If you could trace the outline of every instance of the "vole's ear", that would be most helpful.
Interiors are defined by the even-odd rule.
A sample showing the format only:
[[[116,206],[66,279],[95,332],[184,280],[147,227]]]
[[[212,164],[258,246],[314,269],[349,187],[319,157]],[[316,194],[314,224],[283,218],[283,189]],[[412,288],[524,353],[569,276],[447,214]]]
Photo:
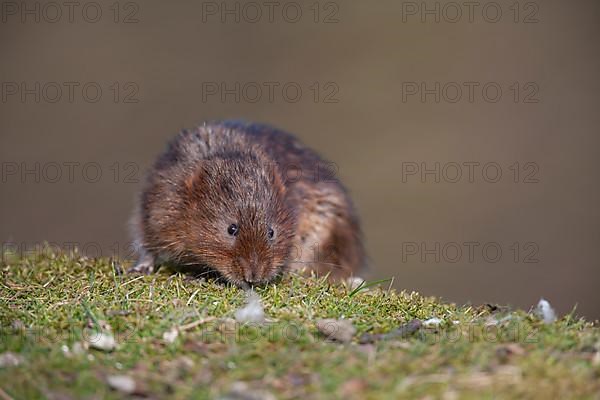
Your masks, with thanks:
[[[185,188],[190,194],[197,193],[199,188],[205,183],[206,177],[206,168],[205,161],[201,159],[197,164],[192,172],[187,174],[187,176],[184,182]]]
[[[285,178],[282,174],[278,165],[272,164],[270,167],[268,172],[270,175],[273,185],[281,196],[285,196],[287,191],[287,187],[285,183]]]

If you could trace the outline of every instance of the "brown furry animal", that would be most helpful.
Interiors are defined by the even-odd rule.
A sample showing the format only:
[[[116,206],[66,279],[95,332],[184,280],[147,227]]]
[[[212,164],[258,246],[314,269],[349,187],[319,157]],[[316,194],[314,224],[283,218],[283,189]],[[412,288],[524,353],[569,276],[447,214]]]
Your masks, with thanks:
[[[329,273],[332,278],[348,277],[361,271],[366,264],[359,221],[347,192],[333,174],[331,166],[291,135],[264,125],[228,121],[208,123],[192,131],[184,131],[177,135],[151,169],[133,216],[134,237],[139,259],[131,271],[149,273],[162,262],[200,273],[214,272],[231,283],[242,285],[266,283],[288,269],[307,268],[321,274]]]

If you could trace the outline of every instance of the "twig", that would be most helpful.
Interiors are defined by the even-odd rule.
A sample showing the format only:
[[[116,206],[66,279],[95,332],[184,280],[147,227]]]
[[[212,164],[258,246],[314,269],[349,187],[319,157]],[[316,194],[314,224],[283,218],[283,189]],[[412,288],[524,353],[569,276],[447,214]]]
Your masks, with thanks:
[[[203,324],[217,319],[216,317],[209,317],[205,318],[198,320],[197,320],[188,324],[179,326],[178,329],[179,331],[183,331],[195,328],[195,327]]]

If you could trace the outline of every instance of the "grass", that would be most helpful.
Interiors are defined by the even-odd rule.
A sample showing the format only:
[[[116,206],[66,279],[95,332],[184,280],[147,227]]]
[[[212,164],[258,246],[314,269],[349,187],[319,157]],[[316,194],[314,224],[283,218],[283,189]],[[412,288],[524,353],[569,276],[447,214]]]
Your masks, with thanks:
[[[239,324],[233,319],[236,309],[244,305],[245,295],[240,289],[194,279],[178,274],[161,273],[140,277],[117,274],[111,259],[91,259],[75,254],[46,252],[22,258],[6,254],[0,266],[0,358],[13,353],[16,362],[0,368],[0,399],[68,398],[233,398],[242,399],[297,398],[468,398],[600,398],[600,332],[597,326],[570,314],[547,326],[530,313],[489,306],[458,306],[414,293],[390,291],[387,284],[356,290],[312,277],[290,276],[275,284],[256,290],[264,305],[267,321],[263,324]],[[349,319],[358,331],[350,343],[331,341],[316,330],[316,321],[323,318]],[[438,327],[424,327],[408,337],[392,336],[369,343],[361,343],[363,334],[389,333],[413,319],[426,320],[435,316],[443,321]],[[111,352],[87,347],[101,332],[116,339],[117,347]],[[114,384],[115,379],[123,379],[132,386]]]

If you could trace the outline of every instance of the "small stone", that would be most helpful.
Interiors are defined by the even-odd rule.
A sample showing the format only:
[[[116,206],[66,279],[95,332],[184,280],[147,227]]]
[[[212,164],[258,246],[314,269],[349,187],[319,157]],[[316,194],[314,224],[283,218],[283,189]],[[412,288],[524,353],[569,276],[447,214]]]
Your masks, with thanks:
[[[109,352],[114,350],[116,347],[116,342],[114,338],[111,334],[104,332],[99,332],[101,333],[93,334],[86,338],[86,340],[90,347],[95,349]]]
[[[439,318],[435,317],[433,317],[422,322],[423,326],[426,327],[436,327],[443,323],[443,320]]]
[[[136,388],[136,384],[134,380],[130,377],[126,375],[113,375],[107,377],[107,382],[109,386],[113,389],[127,394],[131,394],[135,392]]]
[[[19,355],[12,352],[5,352],[1,354],[0,355],[0,368],[4,368],[15,367],[19,365],[24,361],[22,356]]]
[[[170,330],[163,333],[163,340],[168,343],[172,343],[176,340],[179,335],[179,330],[175,327],[174,327],[170,329]]]
[[[346,287],[350,290],[354,290],[358,288],[362,285],[364,284],[365,280],[359,277],[349,277],[345,282]],[[368,290],[368,288],[364,288],[363,290]]]
[[[346,320],[326,319],[321,319],[316,322],[316,326],[320,333],[324,334],[328,339],[343,342],[347,342],[351,341],[353,337],[356,332],[355,328],[350,321]]]

